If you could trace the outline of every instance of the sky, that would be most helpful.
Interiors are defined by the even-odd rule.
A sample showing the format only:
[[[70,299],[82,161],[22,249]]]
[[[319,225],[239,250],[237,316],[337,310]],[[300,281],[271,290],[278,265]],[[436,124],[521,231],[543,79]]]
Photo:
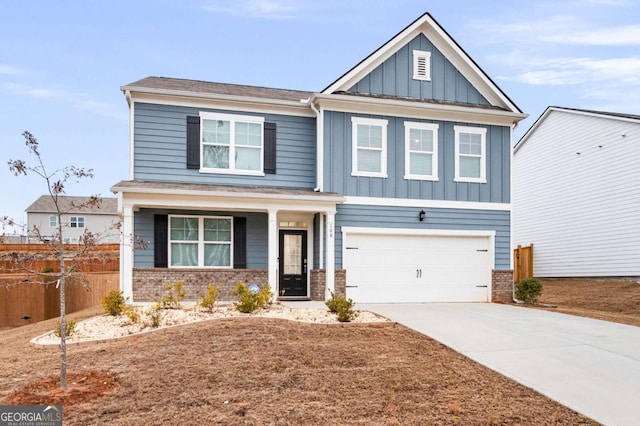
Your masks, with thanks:
[[[93,170],[94,178],[68,182],[65,194],[113,196],[109,187],[128,178],[128,108],[120,87],[150,75],[313,91],[319,92],[425,12],[429,12],[493,80],[530,117],[520,123],[515,132],[514,144],[549,105],[640,114],[640,2],[633,0],[494,0],[485,2],[474,0],[231,0],[112,0],[0,1],[0,215],[26,223],[25,209],[47,190],[44,181],[33,176],[15,177],[6,165],[9,160],[22,159],[33,165],[21,134],[28,129],[39,141],[41,154],[50,172],[71,165]]]

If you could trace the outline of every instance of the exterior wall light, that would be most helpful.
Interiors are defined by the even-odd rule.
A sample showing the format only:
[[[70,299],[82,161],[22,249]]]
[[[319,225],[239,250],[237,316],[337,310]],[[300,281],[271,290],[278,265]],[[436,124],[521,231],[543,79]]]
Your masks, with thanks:
[[[425,217],[426,214],[424,210],[421,210],[419,214],[419,221],[424,221]]]

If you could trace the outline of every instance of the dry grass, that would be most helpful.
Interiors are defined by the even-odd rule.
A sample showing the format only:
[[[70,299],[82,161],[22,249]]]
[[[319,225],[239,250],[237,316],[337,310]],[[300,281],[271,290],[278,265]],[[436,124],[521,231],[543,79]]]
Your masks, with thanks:
[[[88,371],[115,373],[116,387],[103,394],[96,392],[82,402],[68,400],[64,404],[65,424],[178,424],[271,425],[353,424],[372,425],[487,425],[561,425],[597,424],[571,410],[472,361],[427,337],[399,325],[387,324],[318,325],[263,318],[240,318],[192,324],[115,341],[69,347],[69,372],[89,376]],[[30,338],[52,328],[56,319],[0,332],[0,404],[7,403],[25,390],[34,389],[33,382],[58,374],[58,352],[54,349],[33,348],[27,343]],[[76,320],[89,314],[85,311],[69,316]]]
[[[558,305],[551,310],[559,312],[626,324],[640,327],[640,285],[635,280],[605,279],[543,279],[543,292],[538,302]]]

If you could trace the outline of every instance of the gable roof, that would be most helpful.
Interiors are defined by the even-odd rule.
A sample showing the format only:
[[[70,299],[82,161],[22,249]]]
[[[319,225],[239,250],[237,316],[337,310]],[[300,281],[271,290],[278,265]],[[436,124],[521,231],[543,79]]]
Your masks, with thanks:
[[[477,90],[494,106],[500,107],[515,113],[523,113],[520,109],[493,81],[441,26],[429,13],[425,13],[348,71],[324,89],[321,94],[331,94],[347,90],[357,82],[373,70],[405,45],[419,33],[424,34]]]
[[[168,94],[179,95],[187,93],[199,93],[203,95],[217,95],[266,99],[299,102],[310,97],[312,92],[244,85],[201,81],[195,80],[150,76],[121,87],[121,90],[126,91],[148,92],[159,94]]]
[[[594,116],[598,116],[617,120],[637,122],[640,123],[640,115],[631,114],[625,113],[609,112],[575,108],[552,106],[548,106],[542,114],[536,120],[532,125],[514,146],[514,153],[520,148],[546,118],[549,115],[554,111],[559,111],[583,115]]]
[[[90,197],[70,196],[59,196],[58,201],[61,211],[68,213],[79,213],[105,215],[117,215],[117,198],[101,198],[102,201],[99,207],[95,205],[88,206],[84,208],[72,208],[72,205],[79,205],[89,202]],[[42,195],[24,211],[28,213],[53,213],[57,210],[50,195]]]

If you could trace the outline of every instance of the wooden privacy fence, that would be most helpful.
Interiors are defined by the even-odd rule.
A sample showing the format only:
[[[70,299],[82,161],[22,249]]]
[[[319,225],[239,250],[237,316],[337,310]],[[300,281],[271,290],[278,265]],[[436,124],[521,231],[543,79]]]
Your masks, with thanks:
[[[34,272],[43,273],[60,271],[60,263],[55,254],[46,244],[0,244],[0,274]],[[93,247],[86,255],[73,259],[69,258],[77,253],[79,246],[74,244],[64,244],[65,252],[70,256],[65,262],[67,268],[74,264],[77,270],[83,272],[103,272],[119,270],[119,244],[104,244]]]
[[[517,283],[523,279],[533,277],[533,243],[528,246],[523,247],[519,244],[514,250],[514,282]]]
[[[43,276],[32,274],[9,274],[0,276],[0,327],[24,325],[60,316],[59,288],[56,288],[55,275]],[[119,289],[119,272],[102,272],[100,273],[86,273],[71,277],[66,282],[66,312],[70,313],[100,304],[103,297],[111,291]]]

